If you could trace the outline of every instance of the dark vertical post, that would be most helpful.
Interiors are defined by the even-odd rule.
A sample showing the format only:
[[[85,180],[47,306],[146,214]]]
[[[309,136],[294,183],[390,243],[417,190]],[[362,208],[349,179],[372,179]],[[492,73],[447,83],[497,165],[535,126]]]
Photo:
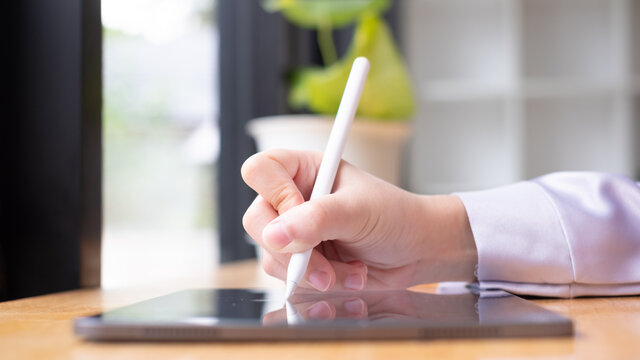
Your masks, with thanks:
[[[220,40],[220,112],[221,154],[218,174],[220,205],[219,214],[221,261],[226,262],[255,256],[253,249],[246,240],[241,222],[242,215],[252,200],[254,195],[241,179],[240,168],[244,160],[255,152],[255,145],[246,133],[245,128],[247,122],[253,118],[262,116],[280,114],[288,112],[286,101],[287,39],[287,25],[279,15],[266,13],[261,7],[259,1],[219,0],[218,9]]]
[[[81,135],[81,167],[80,171],[81,179],[81,186],[79,190],[81,195],[80,254],[80,286],[100,286],[101,273],[102,215],[102,66],[102,41],[101,0],[82,0],[81,59]]]
[[[101,45],[100,0],[76,0],[60,2],[32,0],[28,1],[5,2],[5,10],[0,16],[7,27],[3,73],[3,103],[0,139],[3,155],[1,167],[0,264],[3,268],[2,299],[9,299],[77,288],[81,285],[99,285],[101,213]],[[94,271],[85,278],[84,271],[90,268]]]

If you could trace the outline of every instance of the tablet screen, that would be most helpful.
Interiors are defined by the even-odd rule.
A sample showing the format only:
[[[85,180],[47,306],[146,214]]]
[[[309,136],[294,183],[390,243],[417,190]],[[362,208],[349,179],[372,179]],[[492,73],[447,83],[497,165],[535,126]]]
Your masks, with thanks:
[[[571,322],[566,318],[539,307],[532,303],[501,291],[475,293],[470,291],[463,293],[446,295],[407,291],[372,291],[327,293],[299,292],[286,301],[281,290],[225,289],[201,289],[184,291],[160,297],[76,321],[76,333],[92,339],[102,331],[102,336],[117,334],[114,329],[120,329],[123,339],[131,339],[132,334],[147,334],[146,340],[162,334],[164,330],[171,328],[176,339],[181,339],[178,329],[190,329],[194,335],[198,330],[209,329],[207,339],[296,339],[303,338],[320,339],[345,337],[349,338],[396,337],[454,337],[457,330],[459,337],[538,335],[571,335]]]

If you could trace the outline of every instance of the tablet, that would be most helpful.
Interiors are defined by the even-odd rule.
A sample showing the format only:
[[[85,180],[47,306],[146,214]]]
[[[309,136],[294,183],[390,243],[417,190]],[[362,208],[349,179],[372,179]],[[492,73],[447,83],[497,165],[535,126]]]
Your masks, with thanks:
[[[573,333],[572,320],[539,307],[531,302],[502,291],[466,291],[455,294],[432,294],[407,290],[315,293],[296,293],[286,302],[282,289],[198,289],[183,291],[159,297],[90,317],[77,318],[74,324],[75,334],[89,340],[136,341],[233,341],[256,340],[343,340],[366,339],[414,339],[498,337],[567,336]]]

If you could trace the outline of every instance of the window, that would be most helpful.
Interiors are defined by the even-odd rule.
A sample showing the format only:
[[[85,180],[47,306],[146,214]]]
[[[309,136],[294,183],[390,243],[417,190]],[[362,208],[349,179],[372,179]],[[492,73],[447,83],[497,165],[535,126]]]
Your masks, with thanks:
[[[210,274],[217,261],[215,171],[219,150],[217,76],[217,27],[214,14],[215,4],[213,0],[102,0],[104,101],[103,112],[104,165],[103,170],[103,206],[104,212],[102,264],[102,286],[108,288],[184,279],[195,279],[193,274]]]

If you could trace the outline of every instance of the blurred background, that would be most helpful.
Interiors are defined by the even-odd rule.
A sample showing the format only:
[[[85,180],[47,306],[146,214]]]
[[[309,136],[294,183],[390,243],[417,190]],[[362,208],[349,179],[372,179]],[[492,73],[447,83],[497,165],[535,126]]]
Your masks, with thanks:
[[[397,0],[386,15],[396,42],[408,66],[416,107],[411,120],[411,139],[405,148],[402,186],[419,193],[442,193],[483,189],[562,170],[600,170],[638,177],[637,145],[640,98],[640,3],[628,0]],[[216,17],[218,4],[215,0],[135,0],[101,0],[104,32],[104,189],[103,286],[118,286],[137,281],[131,266],[152,269],[158,279],[175,276],[211,269],[219,260],[215,186],[219,149],[219,56],[238,49],[220,47]],[[273,33],[270,44],[254,44],[250,50],[259,53],[245,60],[248,73],[257,67],[249,62],[274,59],[274,65],[262,68],[279,76],[255,74],[254,82],[265,82],[251,96],[266,97],[276,89],[289,88],[285,75],[289,67],[311,63],[322,64],[326,57],[314,43],[314,36],[282,22],[282,14],[269,13],[257,4],[235,7],[236,15],[260,19],[252,27]],[[354,25],[346,25],[333,35],[339,57],[346,55]],[[269,109],[272,113],[296,112],[280,100],[280,109]],[[154,248],[153,256],[140,257],[150,247]],[[247,119],[232,119],[242,124]]]
[[[18,84],[19,91],[7,93],[7,115],[24,121],[3,123],[4,154],[15,183],[4,185],[2,212],[6,235],[0,244],[0,288],[8,298],[96,283],[112,288],[192,279],[215,270],[219,263],[252,258],[255,253],[241,226],[241,216],[254,195],[240,180],[240,164],[257,149],[246,128],[251,119],[292,114],[330,114],[336,106],[352,57],[364,54],[372,59],[371,91],[363,96],[360,115],[371,123],[403,126],[402,155],[390,162],[400,163],[399,185],[415,192],[432,194],[484,189],[563,170],[590,170],[620,173],[638,180],[640,173],[640,1],[630,0],[355,0],[348,1],[122,0],[72,1],[63,10],[43,1],[10,5],[23,16],[7,17],[6,26],[14,31],[7,64],[16,68],[5,84]],[[44,259],[61,259],[71,264],[60,277],[73,279],[56,285],[11,290],[16,278],[57,276],[51,265],[26,275],[16,275],[22,262],[38,263]],[[10,254],[29,252],[36,246],[43,255],[21,260]],[[27,228],[33,243],[7,240],[22,236]],[[28,218],[35,226],[21,226],[20,218]],[[319,82],[323,91],[312,88],[313,81]]]

